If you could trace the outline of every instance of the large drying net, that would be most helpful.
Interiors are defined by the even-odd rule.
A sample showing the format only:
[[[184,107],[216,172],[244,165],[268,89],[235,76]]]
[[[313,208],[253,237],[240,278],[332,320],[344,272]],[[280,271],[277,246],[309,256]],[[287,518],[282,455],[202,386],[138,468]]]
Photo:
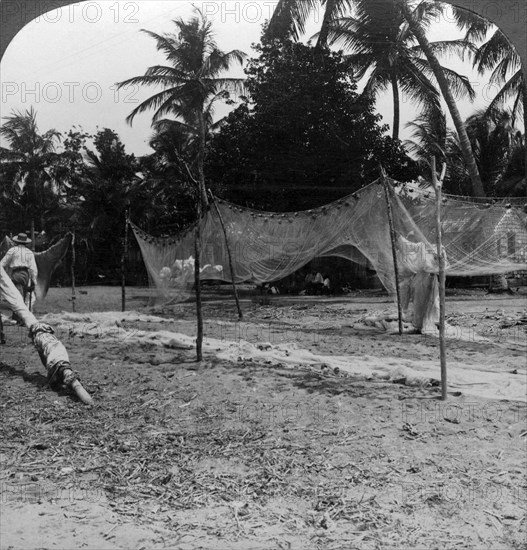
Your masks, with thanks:
[[[261,283],[277,281],[294,272],[316,257],[338,256],[373,268],[389,294],[395,294],[395,281],[387,198],[390,204],[395,236],[397,261],[403,299],[412,279],[415,287],[415,274],[437,273],[436,240],[436,208],[434,192],[415,189],[410,194],[405,186],[388,178],[386,188],[379,180],[345,198],[316,209],[287,213],[265,212],[242,207],[218,199],[206,212],[200,222],[202,241],[201,263],[202,279],[232,281]],[[503,273],[527,269],[527,216],[521,205],[478,203],[471,200],[446,196],[441,208],[443,239],[447,260],[447,274],[462,276]],[[158,297],[178,301],[188,298],[194,282],[195,225],[178,235],[167,238],[155,238],[133,226],[148,271],[150,282]],[[233,274],[230,269],[226,241],[230,248]],[[433,284],[426,278],[426,285]]]
[[[421,270],[432,272],[437,269],[433,249],[391,187],[375,182],[354,194],[322,207],[305,211],[287,213],[265,212],[241,207],[218,199],[207,211],[200,222],[202,249],[200,260],[202,279],[261,283],[277,281],[296,271],[316,257],[338,256],[373,267],[388,292],[395,293],[395,279],[386,193],[388,193],[397,243],[399,270],[402,276],[409,276]],[[173,238],[155,238],[132,226],[142,252],[152,286],[162,299],[185,300],[190,294],[194,280],[195,225]],[[229,264],[227,241],[231,252],[232,274]]]
[[[510,273],[527,269],[527,216],[524,205],[513,205],[510,198],[498,201],[480,200],[445,195],[441,205],[442,236],[448,259],[447,275],[456,276],[472,276]],[[436,242],[436,206],[434,190],[413,189],[411,193],[407,193],[402,185],[400,194],[402,202],[416,223],[430,242]]]
[[[35,291],[37,299],[44,299],[46,295],[50,285],[52,275],[66,254],[72,241],[72,234],[68,233],[65,237],[62,238],[53,245],[44,251],[35,253],[35,259],[38,271],[37,284]],[[9,249],[16,244],[7,235],[0,243],[0,260]]]

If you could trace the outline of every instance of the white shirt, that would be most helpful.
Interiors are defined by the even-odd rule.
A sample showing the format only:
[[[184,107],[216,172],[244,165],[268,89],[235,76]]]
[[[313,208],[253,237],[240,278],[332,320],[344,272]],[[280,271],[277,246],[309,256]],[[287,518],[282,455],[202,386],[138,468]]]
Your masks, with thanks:
[[[30,249],[23,245],[19,244],[10,248],[0,262],[1,267],[10,275],[14,269],[22,267],[28,268],[31,279],[36,287],[37,284],[38,269],[36,265],[34,253]]]

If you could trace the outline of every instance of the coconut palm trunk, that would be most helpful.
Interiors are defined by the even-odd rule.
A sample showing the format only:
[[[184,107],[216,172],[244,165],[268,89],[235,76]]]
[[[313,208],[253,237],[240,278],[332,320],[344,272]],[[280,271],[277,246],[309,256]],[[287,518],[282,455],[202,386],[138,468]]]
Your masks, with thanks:
[[[473,195],[477,197],[485,197],[485,193],[474,155],[470,143],[468,135],[444,73],[438,60],[432,49],[423,29],[414,18],[410,9],[405,0],[400,0],[400,4],[405,18],[424,53],[436,78],[452,118],[459,137],[460,146],[465,160],[472,184]]]
[[[400,117],[400,106],[399,89],[397,79],[397,75],[394,69],[391,75],[391,81],[393,100],[394,111],[393,118],[393,123],[392,136],[394,140],[399,139]]]
[[[198,177],[200,198],[202,209],[206,208],[208,204],[208,199],[205,184],[204,167],[205,159],[206,137],[206,128],[203,110],[202,108],[198,114],[199,132],[198,168]]]
[[[326,6],[320,32],[317,40],[316,47],[319,48],[327,47],[330,27],[335,12],[336,12],[339,2],[339,0],[326,0]]]

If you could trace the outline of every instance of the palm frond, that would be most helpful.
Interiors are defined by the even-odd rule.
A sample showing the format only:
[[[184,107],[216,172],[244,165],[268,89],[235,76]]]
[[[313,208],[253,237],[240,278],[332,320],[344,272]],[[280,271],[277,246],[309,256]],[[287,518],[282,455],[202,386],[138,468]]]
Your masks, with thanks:
[[[318,6],[318,0],[279,0],[267,27],[265,36],[269,39],[289,38],[297,41],[303,33],[304,35],[307,21],[310,15]]]
[[[521,72],[520,62],[519,58],[507,57],[499,62],[496,66],[493,71],[489,82],[492,84],[501,84],[507,80],[509,74],[516,72],[516,73]]]
[[[344,61],[348,64],[350,72],[352,72],[353,76],[356,80],[361,80],[370,69],[375,68],[377,61],[374,55],[369,53],[364,54],[351,54],[344,56]]]
[[[167,59],[179,63],[179,56],[177,39],[173,36],[164,36],[154,32],[145,29],[141,29],[141,32],[145,33],[156,41],[156,49],[159,51],[163,51]]]
[[[402,59],[398,67],[400,87],[402,92],[405,96],[419,105],[423,106],[427,109],[439,109],[440,97],[439,93],[430,79],[421,68],[418,63],[420,60],[416,58],[407,59]]]
[[[150,110],[157,109],[168,100],[174,101],[173,99],[178,97],[181,87],[179,88],[173,88],[162,91],[150,97],[141,103],[130,113],[126,119],[128,124],[132,125],[134,118],[139,114],[146,112]]]
[[[522,111],[525,107],[523,104],[523,88],[524,84],[523,71],[519,70],[513,76],[508,79],[497,94],[490,103],[487,109],[488,111],[502,108],[512,100],[514,101],[514,112],[522,113]]]
[[[475,99],[476,93],[472,86],[469,78],[454,71],[453,70],[443,66],[442,69],[451,90],[456,98],[468,97],[471,101]],[[428,62],[428,61],[416,58],[413,61],[418,68],[425,74],[431,78],[435,78],[433,70]]]
[[[464,62],[466,54],[475,55],[477,48],[474,44],[463,39],[456,39],[458,40],[453,40],[430,42],[430,47],[433,53],[439,56],[450,56],[454,55],[458,57]],[[410,49],[414,53],[422,56],[424,55],[421,46],[415,46]]]
[[[502,60],[506,58],[517,59],[519,64],[519,57],[515,49],[505,36],[500,30],[496,30],[490,39],[478,48],[475,54],[473,64],[477,69],[480,74],[482,74],[489,70],[493,70],[496,65]]]
[[[222,52],[218,50],[214,50],[203,63],[200,73],[200,77],[206,77],[208,78],[213,77],[230,68],[233,62],[235,62],[242,65],[247,56],[245,53],[239,50],[233,50],[227,53]]]
[[[471,11],[453,5],[448,7],[451,9],[457,26],[461,31],[465,31],[465,40],[474,43],[480,42],[485,39],[488,33],[492,31],[495,27],[490,21]]]

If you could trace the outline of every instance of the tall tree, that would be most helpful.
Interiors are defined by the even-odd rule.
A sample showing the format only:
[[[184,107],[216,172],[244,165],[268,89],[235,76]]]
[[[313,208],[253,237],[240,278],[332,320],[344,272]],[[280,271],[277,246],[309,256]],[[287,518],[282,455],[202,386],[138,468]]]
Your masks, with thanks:
[[[220,76],[235,62],[242,64],[245,54],[237,49],[226,53],[219,49],[215,41],[211,23],[196,9],[197,14],[187,22],[180,18],[173,21],[176,27],[176,33],[161,35],[151,31],[142,30],[156,41],[157,49],[165,54],[169,65],[156,65],[147,69],[145,75],[131,78],[118,84],[120,88],[131,85],[163,87],[162,91],[158,92],[137,106],[127,117],[127,121],[131,124],[136,115],[154,109],[153,122],[157,122],[167,115],[175,117],[173,124],[179,124],[182,129],[196,138],[198,144],[197,148],[196,161],[201,201],[204,206],[208,203],[204,176],[204,164],[207,134],[213,118],[215,102],[227,98],[230,92],[243,92],[243,78],[228,78]]]
[[[121,242],[124,226],[126,209],[130,206],[135,221],[142,218],[148,199],[148,193],[142,187],[138,176],[139,164],[134,155],[127,154],[119,136],[112,130],[106,128],[97,132],[93,139],[95,151],[85,147],[86,161],[84,169],[68,192],[70,204],[74,205],[74,213],[72,219],[79,241],[86,244],[87,253],[83,259],[85,263],[85,276],[91,278],[104,277],[119,281],[119,273],[121,253]]]
[[[499,91],[489,105],[488,110],[490,114],[497,108],[501,108],[512,101],[512,120],[513,126],[517,117],[523,115],[523,125],[527,130],[527,83],[524,70],[520,57],[513,46],[500,30],[496,29],[491,38],[479,47],[474,57],[474,65],[481,75],[491,70],[490,84],[501,86]],[[524,160],[527,171],[527,151]]]
[[[421,47],[416,45],[416,40],[405,20],[400,6],[394,2],[387,2],[381,6],[377,2],[357,1],[353,17],[343,17],[335,21],[329,35],[332,42],[342,45],[352,52],[347,58],[353,71],[354,77],[360,80],[368,74],[364,90],[365,94],[373,96],[391,86],[393,98],[394,116],[392,128],[392,138],[399,139],[401,91],[408,98],[429,110],[441,111],[439,94],[436,88],[434,73],[428,61],[423,59]],[[442,65],[443,73],[458,97],[474,98],[475,94],[468,78]],[[415,12],[423,28],[428,28],[433,20],[439,15],[439,7],[433,3],[422,3],[416,8]],[[463,53],[467,47],[467,42],[460,40],[432,42],[432,50],[444,53]]]
[[[45,230],[44,214],[47,208],[53,208],[57,198],[57,190],[58,182],[53,176],[53,166],[57,164],[59,157],[55,150],[56,146],[60,139],[61,134],[53,129],[41,134],[38,129],[36,112],[32,107],[25,112],[13,112],[11,116],[3,118],[6,122],[0,127],[0,135],[7,141],[9,148],[0,147],[0,166],[3,176],[4,196],[21,209],[27,217],[31,228],[31,237],[34,244],[35,224],[38,221],[40,230]]]
[[[421,25],[423,9],[432,6],[436,9],[440,9],[439,3],[432,0],[423,0],[414,8],[409,5],[409,0],[353,0],[354,7],[369,4],[369,8],[379,14],[378,19],[391,11],[394,3],[399,5],[404,17],[408,23],[410,31],[415,37],[419,44],[437,81],[442,94],[446,102],[459,136],[462,149],[470,173],[474,196],[484,196],[484,190],[467,134],[455,102],[448,78],[442,68],[437,57],[437,52],[426,37],[426,26]],[[283,36],[296,38],[305,30],[305,26],[314,4],[314,0],[280,0],[267,30],[270,37],[274,38]],[[336,5],[341,5],[337,1]]]
[[[207,164],[211,180],[220,185],[222,195],[260,209],[288,211],[307,209],[322,205],[355,191],[379,176],[379,158],[393,177],[406,181],[417,175],[416,168],[399,143],[385,134],[388,126],[380,124],[380,116],[374,112],[373,99],[356,93],[356,83],[350,78],[347,64],[340,53],[288,41],[264,41],[259,48],[259,57],[249,62],[247,84],[251,98],[229,115],[214,139]]]
[[[353,4],[355,0],[279,0],[265,31],[265,39],[287,39],[297,41],[305,32],[306,28],[306,24],[311,16],[321,7],[323,12],[320,29],[317,39],[316,48],[321,49],[328,46],[328,40],[331,27],[339,17],[343,16],[349,10]]]
[[[266,40],[280,39],[297,40],[305,33],[307,21],[313,12],[321,3],[317,0],[279,0],[276,6],[272,16],[264,32]]]
[[[149,31],[144,31],[156,41],[157,49],[165,53],[169,65],[158,65],[150,67],[144,75],[132,78],[120,83],[119,88],[130,85],[151,86],[162,86],[163,90],[155,94],[140,104],[126,119],[131,123],[137,114],[154,109],[153,123],[159,121],[166,115],[173,116],[177,119],[171,124],[178,124],[197,139],[197,148],[196,161],[198,175],[196,179],[201,197],[197,202],[197,217],[200,218],[203,209],[208,204],[204,169],[206,148],[207,128],[211,125],[216,101],[225,98],[229,91],[243,92],[243,79],[220,77],[235,62],[242,64],[245,54],[237,49],[227,53],[219,49],[215,41],[211,24],[198,9],[195,14],[187,23],[181,18],[173,21],[176,27],[176,33],[162,35]],[[198,361],[202,358],[203,323],[202,319],[200,285],[200,250],[201,244],[200,225],[197,223],[195,243],[195,286],[198,322],[196,348]]]
[[[513,189],[525,191],[521,189],[521,164],[517,163],[524,153],[522,136],[514,126],[514,121],[511,111],[498,109],[486,110],[482,109],[476,112],[465,120],[467,131],[483,182],[486,194],[490,196],[501,196],[509,194]],[[448,170],[445,185],[453,192],[465,195],[470,187],[470,180],[465,161],[460,148],[458,136],[450,133],[447,145]]]
[[[420,23],[417,11],[410,8],[406,0],[397,0],[402,10],[411,31],[417,40],[436,78],[442,94],[454,123],[459,139],[459,144],[465,160],[472,184],[472,192],[474,196],[480,197],[484,197],[485,193],[482,181],[478,169],[475,157],[471,148],[470,141],[465,126],[458,109],[448,80],[442,68],[435,51],[426,36],[426,31]],[[382,0],[390,2],[393,0]]]
[[[424,177],[431,181],[430,162],[432,157],[435,157],[439,166],[444,162],[448,162],[446,154],[448,133],[445,114],[441,110],[429,109],[424,111],[413,121],[406,124],[406,128],[412,131],[411,138],[404,142],[407,151],[411,154],[415,156],[419,163]]]

